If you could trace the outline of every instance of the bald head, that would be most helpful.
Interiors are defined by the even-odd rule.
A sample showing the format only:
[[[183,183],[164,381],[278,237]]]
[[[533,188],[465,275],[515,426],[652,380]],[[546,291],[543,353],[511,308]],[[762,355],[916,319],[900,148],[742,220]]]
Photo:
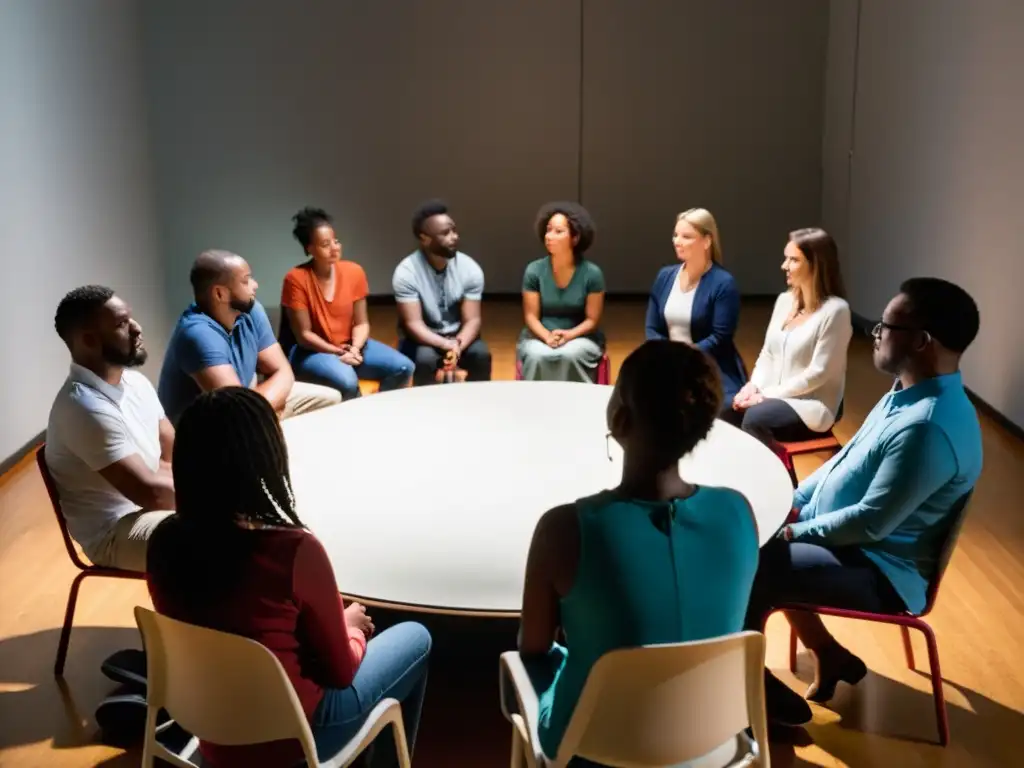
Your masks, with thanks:
[[[233,271],[245,262],[240,256],[225,250],[213,249],[202,252],[196,259],[190,273],[190,280],[197,301],[208,295],[211,288],[216,285],[227,285],[231,282]]]
[[[190,278],[196,303],[206,312],[217,312],[216,307],[222,307],[226,313],[223,318],[226,327],[230,329],[233,318],[230,313],[249,313],[255,304],[255,294],[258,286],[252,275],[249,264],[241,256],[225,250],[213,249],[205,251],[198,256],[191,269]]]

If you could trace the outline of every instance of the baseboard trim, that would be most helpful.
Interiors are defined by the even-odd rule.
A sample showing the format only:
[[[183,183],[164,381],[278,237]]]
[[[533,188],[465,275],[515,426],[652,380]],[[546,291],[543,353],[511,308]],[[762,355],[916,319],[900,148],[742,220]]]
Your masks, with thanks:
[[[1013,421],[1000,411],[985,400],[969,387],[965,385],[965,390],[977,409],[989,417],[1015,438],[1024,442],[1024,428]],[[871,320],[857,313],[852,313],[852,321],[855,330],[869,336],[878,320]]]
[[[44,442],[45,438],[45,430],[44,430],[31,439],[7,458],[0,462],[0,478],[12,469]]]

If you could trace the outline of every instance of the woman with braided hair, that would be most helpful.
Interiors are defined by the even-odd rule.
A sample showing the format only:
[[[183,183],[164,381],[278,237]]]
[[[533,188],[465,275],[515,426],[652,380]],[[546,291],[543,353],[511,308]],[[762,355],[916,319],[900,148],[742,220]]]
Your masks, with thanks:
[[[758,535],[751,507],[743,495],[732,489],[692,485],[679,475],[679,462],[709,434],[721,406],[723,395],[717,364],[699,349],[675,340],[650,340],[624,360],[607,409],[608,437],[620,444],[624,453],[621,483],[616,487],[550,510],[538,521],[527,560],[519,646],[539,697],[538,734],[544,753],[555,755],[592,666],[602,655],[619,648],[705,639],[741,631],[758,559]],[[706,757],[719,766],[751,749],[741,733]],[[594,765],[578,758],[572,766]]]
[[[343,603],[327,553],[296,515],[285,441],[272,407],[258,392],[240,387],[228,387],[201,394],[185,409],[178,426],[173,456],[177,512],[158,527],[149,542],[147,581],[156,611],[184,622],[241,635],[261,643],[277,656],[293,685],[309,721],[321,756],[336,754],[379,701],[387,696],[401,701],[410,751],[414,745],[424,693],[431,638],[424,626],[411,622],[395,625],[374,638],[374,626],[363,605]],[[303,757],[298,742],[286,742],[228,747],[201,742],[203,760],[216,768],[240,766],[293,766]],[[393,743],[375,749],[372,766],[398,765]]]

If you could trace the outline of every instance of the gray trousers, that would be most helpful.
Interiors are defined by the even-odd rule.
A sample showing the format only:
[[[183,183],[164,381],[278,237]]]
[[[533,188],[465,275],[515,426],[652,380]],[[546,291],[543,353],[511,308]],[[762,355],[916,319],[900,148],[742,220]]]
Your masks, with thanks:
[[[522,362],[522,379],[529,381],[572,381],[592,383],[596,381],[597,369],[603,354],[602,348],[592,340],[584,338],[576,338],[557,348],[553,348],[536,338],[520,340],[517,349],[517,356]]]

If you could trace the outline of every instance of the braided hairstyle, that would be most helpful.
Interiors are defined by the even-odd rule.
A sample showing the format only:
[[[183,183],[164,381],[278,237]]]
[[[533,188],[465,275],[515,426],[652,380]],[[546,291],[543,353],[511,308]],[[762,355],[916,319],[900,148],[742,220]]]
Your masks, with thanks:
[[[717,366],[711,358],[700,350],[685,343],[668,340],[649,340],[632,352],[623,362],[617,380],[616,395],[628,421],[629,429],[641,438],[639,442],[650,451],[649,457],[654,462],[653,471],[659,471],[674,464],[694,449],[710,432],[723,402],[723,391]]]
[[[162,523],[150,539],[147,568],[164,590],[173,592],[177,599],[198,606],[233,587],[242,572],[259,532],[247,529],[246,522],[296,529],[304,527],[295,512],[289,472],[287,449],[277,417],[268,401],[257,392],[243,387],[225,387],[201,394],[183,412],[176,430],[172,464],[177,513]]]

